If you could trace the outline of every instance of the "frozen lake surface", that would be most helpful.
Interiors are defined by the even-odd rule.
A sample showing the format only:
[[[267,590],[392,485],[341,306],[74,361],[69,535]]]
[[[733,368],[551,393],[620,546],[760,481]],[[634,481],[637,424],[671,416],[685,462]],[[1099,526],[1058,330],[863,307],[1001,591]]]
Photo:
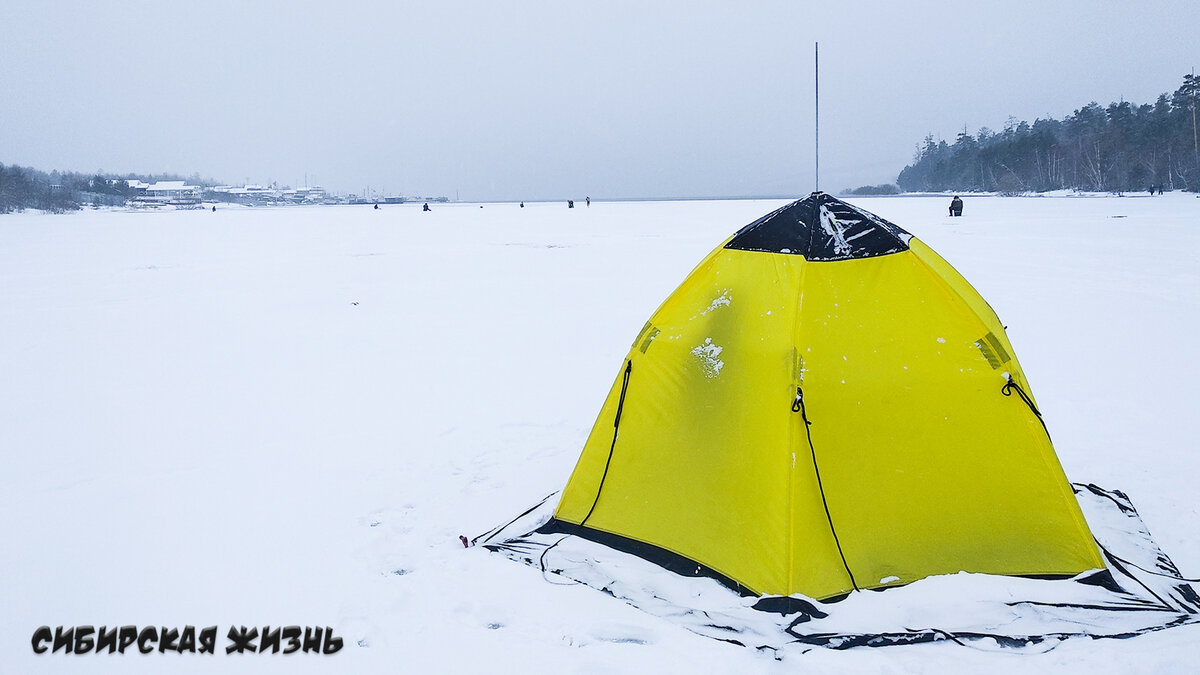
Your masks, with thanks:
[[[650,314],[709,250],[783,200],[632,203],[437,205],[426,214],[416,205],[152,212],[91,211],[65,215],[21,214],[0,216],[0,505],[0,671],[7,672],[690,672],[1013,672],[1180,672],[1200,655],[1200,627],[1188,626],[1128,640],[1072,640],[1043,655],[1021,655],[943,644],[773,656],[703,638],[583,586],[549,584],[538,571],[458,542],[502,523],[564,484],[631,341]],[[953,264],[997,310],[1030,380],[1068,478],[1128,492],[1157,541],[1187,576],[1200,576],[1200,501],[1196,495],[1200,364],[1193,347],[1200,321],[1200,198],[1172,193],[1155,198],[967,198],[964,218],[946,218],[947,197],[850,199],[923,239]],[[33,655],[29,639],[38,625],[221,626],[220,654]],[[337,655],[224,655],[228,625],[331,626],[347,643]]]

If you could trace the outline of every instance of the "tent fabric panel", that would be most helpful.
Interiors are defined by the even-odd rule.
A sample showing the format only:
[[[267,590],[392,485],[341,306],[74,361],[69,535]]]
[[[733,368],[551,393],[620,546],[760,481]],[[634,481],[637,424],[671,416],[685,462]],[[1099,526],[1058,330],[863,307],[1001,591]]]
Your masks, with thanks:
[[[791,449],[790,409],[794,394],[792,328],[802,258],[723,250],[691,275],[648,322],[659,331],[644,354],[637,344],[630,352],[631,373],[616,444],[612,446],[613,420],[619,400],[620,378],[615,382],[556,512],[556,519],[579,525],[596,503],[586,527],[653,544],[703,564],[760,593],[789,593],[790,538],[795,513],[820,508],[819,495],[801,494],[807,504],[793,505],[790,475],[796,460]],[[813,578],[839,588],[844,576],[823,515],[809,519],[820,528],[806,536],[810,543],[806,565]],[[606,462],[609,468],[597,502],[596,495]]]
[[[935,251],[922,241],[914,237],[910,243],[912,252],[934,275],[936,279],[964,302],[986,326],[988,332],[979,338],[981,352],[986,353],[991,351],[1003,367],[1008,362],[1002,360],[1002,352],[1010,356],[1012,361],[1012,368],[1004,367],[1017,380],[1033,400],[1033,395],[1025,380],[1024,374],[1015,360],[1015,351],[1010,343],[1003,325],[997,314],[991,306],[958,271]]]
[[[953,289],[912,252],[891,256],[810,266],[806,275],[798,344],[808,363],[805,392],[813,439],[831,516],[850,568],[861,589],[905,583],[932,575],[965,571],[1013,575],[1077,573],[1104,567],[1041,424],[1019,398],[1002,396],[1003,374],[992,368],[974,343],[988,331],[1003,336],[1003,328],[976,314],[977,303],[962,301],[970,286]],[[1008,368],[1020,373],[1014,356]]]
[[[935,251],[919,239],[912,238],[912,252],[931,272],[937,281],[944,284],[967,303],[988,328],[989,333],[975,343],[981,347],[984,343],[992,345],[992,351],[1001,356],[1005,352],[1010,359],[1003,363],[1002,376],[1006,374],[1018,385],[1036,408],[1036,398],[1025,374],[1016,358],[1016,353],[996,312],[959,272]],[[1026,428],[1040,448],[1040,455],[1048,472],[1056,477],[1063,500],[1068,503],[1081,536],[1089,542],[1094,540],[1063,468],[1054,450],[1048,432],[1038,414],[1030,412],[1026,418]],[[1104,566],[1095,546],[1088,546],[1098,567]]]

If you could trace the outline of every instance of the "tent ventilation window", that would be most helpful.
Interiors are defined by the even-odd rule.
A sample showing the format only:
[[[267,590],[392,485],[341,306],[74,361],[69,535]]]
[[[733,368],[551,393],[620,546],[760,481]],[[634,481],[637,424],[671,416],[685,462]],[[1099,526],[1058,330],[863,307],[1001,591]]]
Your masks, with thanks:
[[[645,354],[650,345],[660,332],[651,322],[647,322],[634,340],[633,345],[638,347],[639,351],[643,354]]]
[[[660,332],[660,330],[656,328],[652,328],[646,335],[642,341],[639,349],[641,353],[645,354],[653,341]]]
[[[978,347],[989,364],[994,369],[998,369],[1011,360],[1011,357],[996,336],[991,331],[973,344]]]

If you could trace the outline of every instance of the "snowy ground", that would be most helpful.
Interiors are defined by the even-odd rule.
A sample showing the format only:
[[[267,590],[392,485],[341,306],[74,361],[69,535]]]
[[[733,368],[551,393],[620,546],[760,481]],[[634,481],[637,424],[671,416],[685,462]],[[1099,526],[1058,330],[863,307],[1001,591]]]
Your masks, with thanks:
[[[1075,640],[1041,656],[1000,653],[945,644],[790,655],[784,660],[697,636],[586,587],[548,583],[538,571],[457,542],[509,519],[564,483],[630,342],[655,307],[712,247],[781,201],[704,202],[500,205],[346,207],[0,216],[0,672],[641,672],[950,671],[1181,672],[1200,655],[1200,626],[1190,626],[1124,641]],[[974,284],[1004,320],[1045,415],[1068,477],[1128,492],[1154,536],[1187,576],[1200,575],[1200,501],[1196,496],[1200,364],[1193,349],[1200,313],[1200,198],[1173,194],[1150,198],[968,198],[964,218],[947,219],[945,197],[851,199],[929,242]],[[38,625],[220,626],[219,654],[33,655],[29,640]],[[229,625],[331,625],[347,646],[337,655],[224,655]]]

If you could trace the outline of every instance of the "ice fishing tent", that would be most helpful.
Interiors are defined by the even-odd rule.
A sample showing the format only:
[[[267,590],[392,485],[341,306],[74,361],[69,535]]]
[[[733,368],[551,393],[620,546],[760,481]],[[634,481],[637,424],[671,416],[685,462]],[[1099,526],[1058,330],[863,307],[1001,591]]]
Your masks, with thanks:
[[[906,584],[929,576],[962,572],[1061,578],[1106,567],[1050,443],[1025,376],[997,316],[971,285],[934,251],[899,227],[819,191],[748,224],[706,257],[652,316],[632,345],[554,513],[539,532],[568,532],[641,557],[683,574],[713,577],[745,593],[831,598],[855,590]]]

